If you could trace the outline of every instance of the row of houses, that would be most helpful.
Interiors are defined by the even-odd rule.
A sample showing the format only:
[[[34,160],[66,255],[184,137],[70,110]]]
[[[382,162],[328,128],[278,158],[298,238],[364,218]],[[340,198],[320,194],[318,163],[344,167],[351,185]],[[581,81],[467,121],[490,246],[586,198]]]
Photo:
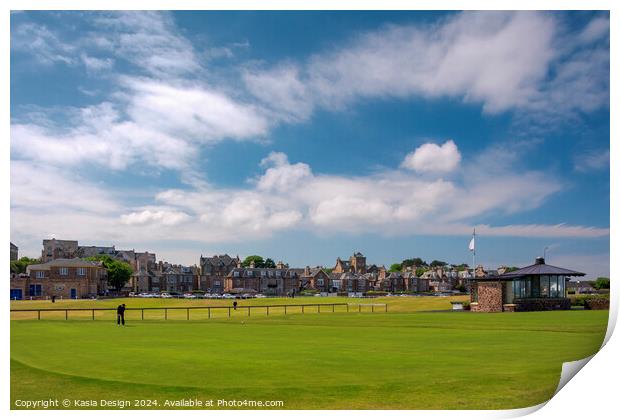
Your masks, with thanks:
[[[374,291],[415,293],[440,292],[469,289],[471,278],[503,278],[507,275],[505,267],[486,271],[480,265],[474,270],[456,270],[450,267],[433,267],[420,273],[419,267],[407,267],[401,272],[388,272],[383,265],[367,264],[365,255],[356,251],[347,259],[337,258],[333,268],[315,267],[293,268],[280,261],[273,268],[255,267],[252,262],[249,267],[243,267],[239,256],[232,257],[227,254],[200,257],[199,265],[187,266],[158,261],[154,253],[131,250],[118,250],[114,247],[81,246],[75,241],[48,239],[43,241],[41,263],[28,266],[25,274],[11,274],[11,299],[56,297],[69,298],[84,298],[110,293],[105,266],[99,261],[89,261],[84,258],[100,255],[106,255],[130,264],[134,272],[122,289],[122,293],[165,292],[185,293],[199,290],[210,293],[261,293],[267,295],[293,295],[305,291],[313,293],[366,293]],[[592,287],[586,282],[580,282],[575,288],[582,292]],[[11,243],[11,259],[17,259],[17,247]]]

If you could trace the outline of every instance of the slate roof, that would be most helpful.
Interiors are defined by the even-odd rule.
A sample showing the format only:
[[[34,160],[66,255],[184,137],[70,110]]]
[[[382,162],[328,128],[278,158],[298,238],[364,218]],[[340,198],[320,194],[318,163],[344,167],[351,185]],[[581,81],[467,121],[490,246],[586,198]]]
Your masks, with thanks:
[[[553,275],[576,276],[585,276],[585,273],[575,271],[546,264],[544,258],[539,257],[534,264],[509,273],[506,273],[496,277],[509,279],[529,275]]]
[[[544,258],[538,256],[534,264],[509,273],[505,273],[501,275],[497,275],[484,277],[478,277],[474,280],[482,281],[489,280],[487,281],[500,280],[507,280],[530,275],[561,275],[575,277],[585,276],[585,273],[575,271],[546,264]]]
[[[48,270],[54,267],[101,267],[101,263],[93,261],[88,261],[77,258],[71,259],[64,259],[56,259],[45,263],[39,264],[33,264],[28,266],[26,270]]]

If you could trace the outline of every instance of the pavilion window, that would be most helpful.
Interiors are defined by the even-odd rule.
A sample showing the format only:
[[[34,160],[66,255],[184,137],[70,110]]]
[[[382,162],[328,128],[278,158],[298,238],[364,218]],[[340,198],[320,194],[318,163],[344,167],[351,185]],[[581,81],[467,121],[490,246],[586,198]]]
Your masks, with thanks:
[[[557,291],[558,293],[557,286],[557,276],[553,275],[552,275],[550,276],[549,277],[549,297],[557,297]]]
[[[540,297],[550,297],[550,280],[549,276],[540,276]]]

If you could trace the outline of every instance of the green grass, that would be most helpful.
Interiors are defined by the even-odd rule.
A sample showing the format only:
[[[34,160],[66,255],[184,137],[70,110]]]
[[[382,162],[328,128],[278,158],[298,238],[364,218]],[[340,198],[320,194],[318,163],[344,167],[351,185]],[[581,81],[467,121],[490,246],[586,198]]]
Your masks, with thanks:
[[[571,311],[485,314],[420,311],[449,308],[450,298],[385,298],[374,302],[388,301],[389,313],[336,313],[277,315],[253,314],[249,319],[240,312],[230,319],[224,316],[206,320],[133,320],[123,329],[102,316],[97,321],[13,320],[11,324],[11,401],[18,399],[158,399],[161,405],[165,399],[198,398],[203,400],[218,399],[284,400],[284,409],[501,409],[535,405],[550,398],[558,384],[562,362],[580,359],[596,352],[602,343],[607,324],[608,311]],[[148,305],[197,304],[202,302],[148,300]],[[115,301],[100,301],[95,305],[117,305]],[[23,302],[17,306],[40,307],[30,302]],[[130,305],[139,305],[144,300],[131,300]],[[328,301],[309,297],[310,302]],[[77,306],[90,302],[70,302]]]

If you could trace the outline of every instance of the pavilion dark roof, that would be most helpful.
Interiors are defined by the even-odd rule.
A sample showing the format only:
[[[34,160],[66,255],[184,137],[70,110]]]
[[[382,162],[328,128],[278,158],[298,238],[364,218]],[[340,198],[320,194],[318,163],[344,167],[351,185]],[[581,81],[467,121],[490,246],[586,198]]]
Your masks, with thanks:
[[[519,269],[518,270],[493,277],[497,279],[511,279],[531,275],[561,275],[574,277],[581,276],[585,276],[585,273],[575,271],[546,264],[544,258],[539,257],[536,260],[535,264]]]

